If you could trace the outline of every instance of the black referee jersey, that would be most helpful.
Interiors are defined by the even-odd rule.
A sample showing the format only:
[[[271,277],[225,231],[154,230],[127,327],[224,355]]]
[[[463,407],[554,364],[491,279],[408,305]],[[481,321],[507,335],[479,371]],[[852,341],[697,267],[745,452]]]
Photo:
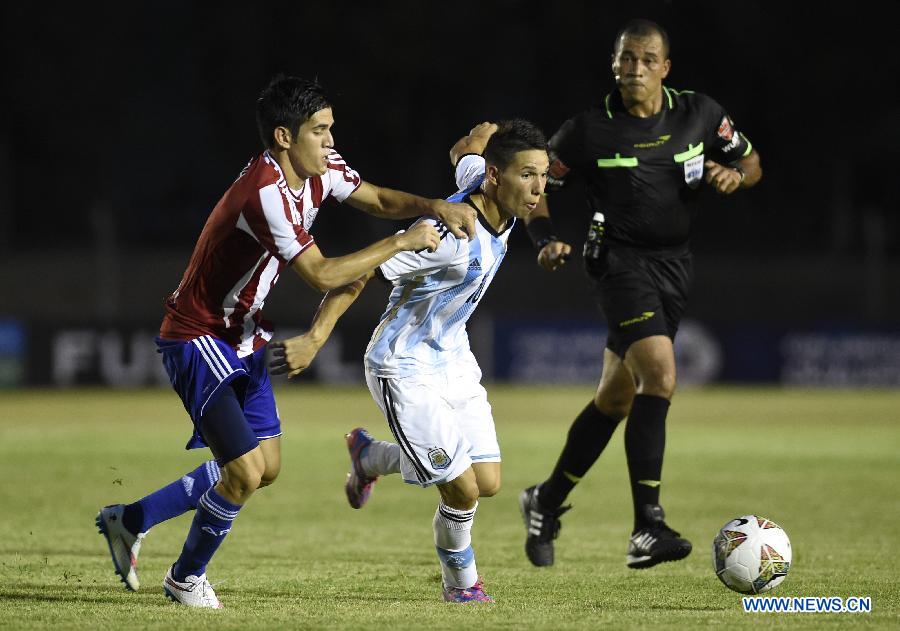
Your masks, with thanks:
[[[745,136],[738,132],[726,111],[714,100],[703,94],[663,87],[663,106],[660,112],[647,118],[632,117],[625,109],[618,90],[606,96],[602,105],[587,110],[566,121],[550,140],[550,187],[559,186],[571,171],[585,178],[587,199],[590,210],[604,212],[606,222],[605,237],[611,245],[620,244],[650,250],[687,251],[691,225],[704,173],[704,160],[709,159],[727,165],[751,153],[752,146]]]

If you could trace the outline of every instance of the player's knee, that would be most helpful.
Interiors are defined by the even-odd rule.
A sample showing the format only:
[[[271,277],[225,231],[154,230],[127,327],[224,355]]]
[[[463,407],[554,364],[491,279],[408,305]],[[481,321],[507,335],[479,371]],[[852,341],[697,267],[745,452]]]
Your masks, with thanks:
[[[653,395],[669,399],[674,393],[676,385],[676,378],[674,370],[659,368],[661,369],[650,370],[642,376],[638,391],[642,394],[646,394]]]
[[[255,490],[261,486],[261,482],[263,478],[263,471],[261,467],[246,466],[242,467],[236,467],[224,472],[221,481],[226,491],[229,495],[240,503],[249,498]]]
[[[260,485],[261,476],[245,476],[247,477],[233,478],[225,483],[226,488],[232,497],[239,500],[239,504],[249,498],[252,494]]]
[[[448,484],[442,486],[440,490],[444,503],[450,507],[459,510],[471,510],[477,502],[480,496],[479,487],[474,479],[459,479],[459,478]]]
[[[268,465],[266,469],[263,473],[260,480],[259,487],[260,488],[268,486],[274,483],[280,472],[280,464],[276,466]]]
[[[595,397],[594,404],[597,409],[606,416],[616,421],[620,421],[629,415],[634,396],[621,394],[621,395]]]
[[[480,481],[478,487],[479,497],[493,497],[498,493],[501,487],[500,477],[488,480]]]

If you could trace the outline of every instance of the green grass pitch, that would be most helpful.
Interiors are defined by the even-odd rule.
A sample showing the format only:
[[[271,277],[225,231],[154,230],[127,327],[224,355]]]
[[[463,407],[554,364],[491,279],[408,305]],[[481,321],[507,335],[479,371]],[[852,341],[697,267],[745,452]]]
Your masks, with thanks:
[[[113,574],[104,542],[92,523],[98,507],[108,503],[131,501],[193,469],[208,453],[183,451],[190,424],[174,392],[159,390],[116,392],[101,390],[0,392],[0,628],[227,629],[331,628],[690,629],[701,627],[842,629],[851,626],[899,628],[900,616],[900,391],[847,391],[719,388],[685,390],[677,394],[669,418],[663,496],[669,522],[695,543],[687,560],[641,571],[627,570],[623,561],[632,517],[620,428],[608,450],[569,498],[575,507],[564,519],[555,568],[533,569],[523,556],[524,529],[517,510],[517,492],[550,472],[571,420],[591,396],[591,388],[488,387],[503,452],[504,490],[481,502],[472,535],[479,567],[495,605],[464,606],[443,604],[430,525],[438,493],[404,485],[397,476],[380,481],[367,508],[356,512],[346,505],[342,486],[348,464],[342,434],[361,424],[383,439],[389,436],[385,422],[364,388],[289,387],[276,392],[284,425],[284,466],[280,480],[251,499],[208,571],[226,608],[223,612],[187,610],[165,600],[160,584],[167,567],[178,555],[190,518],[186,515],[154,528],[145,541],[140,561],[142,590],[128,594]],[[744,614],[739,596],[718,583],[711,568],[710,544],[717,529],[732,517],[755,512],[780,523],[792,539],[795,565],[774,596],[871,596],[871,614]]]

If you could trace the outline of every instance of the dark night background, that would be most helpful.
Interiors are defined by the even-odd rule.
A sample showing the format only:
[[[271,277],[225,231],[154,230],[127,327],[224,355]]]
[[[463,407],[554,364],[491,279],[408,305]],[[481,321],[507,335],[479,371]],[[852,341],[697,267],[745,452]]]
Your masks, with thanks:
[[[4,4],[0,16],[3,71],[0,86],[0,281],[5,286],[0,315],[30,322],[159,321],[162,298],[175,287],[206,216],[249,158],[260,149],[253,114],[258,93],[276,71],[318,78],[333,95],[336,147],[367,181],[432,197],[446,196],[454,189],[446,150],[477,122],[515,116],[531,119],[551,134],[564,120],[601,99],[612,86],[610,55],[615,31],[630,17],[652,18],[670,31],[673,68],[666,85],[707,93],[720,102],[760,152],[765,175],[759,187],[723,199],[709,190],[693,238],[697,276],[688,315],[712,322],[756,322],[785,325],[836,322],[895,329],[900,321],[900,248],[896,158],[900,129],[896,24],[884,14],[897,3],[856,2],[824,7],[818,3],[734,2],[542,2],[508,0],[477,2],[208,3],[204,2]],[[578,259],[554,277],[537,268],[524,229],[512,235],[508,260],[481,308],[495,315],[520,314],[593,317]],[[341,254],[390,233],[396,225],[335,205],[320,213],[313,231],[325,255]],[[267,313],[285,325],[303,326],[319,299],[296,278],[284,279],[268,300]],[[576,186],[550,199],[560,234],[579,248],[588,217]],[[385,301],[385,291],[371,287],[346,318],[369,332]]]

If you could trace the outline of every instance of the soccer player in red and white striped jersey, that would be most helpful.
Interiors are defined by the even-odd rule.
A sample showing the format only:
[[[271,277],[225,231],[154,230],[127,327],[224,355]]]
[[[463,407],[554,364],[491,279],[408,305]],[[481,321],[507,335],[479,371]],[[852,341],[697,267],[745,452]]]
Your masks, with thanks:
[[[323,201],[330,196],[375,216],[400,219],[426,215],[437,217],[458,236],[475,235],[474,216],[469,206],[425,198],[365,183],[334,149],[332,107],[319,84],[292,77],[278,76],[263,92],[257,104],[257,122],[266,150],[250,161],[210,214],[179,286],[166,300],[166,313],[156,342],[172,382],[195,426],[187,448],[208,446],[216,458],[165,487],[129,505],[118,504],[102,508],[95,521],[109,544],[115,570],[129,590],[140,587],[135,564],[144,534],[155,524],[193,509],[197,510],[180,557],[170,568],[162,585],[170,599],[190,606],[219,608],[220,604],[206,577],[206,567],[240,510],[255,490],[274,481],[281,468],[280,438],[281,426],[263,357],[265,343],[272,338],[272,326],[261,317],[263,302],[285,268],[290,267],[317,290],[358,293],[364,282],[356,281],[401,250],[436,250],[441,238],[432,224],[421,222],[407,231],[385,238],[359,251],[341,257],[324,257],[309,232]]]

